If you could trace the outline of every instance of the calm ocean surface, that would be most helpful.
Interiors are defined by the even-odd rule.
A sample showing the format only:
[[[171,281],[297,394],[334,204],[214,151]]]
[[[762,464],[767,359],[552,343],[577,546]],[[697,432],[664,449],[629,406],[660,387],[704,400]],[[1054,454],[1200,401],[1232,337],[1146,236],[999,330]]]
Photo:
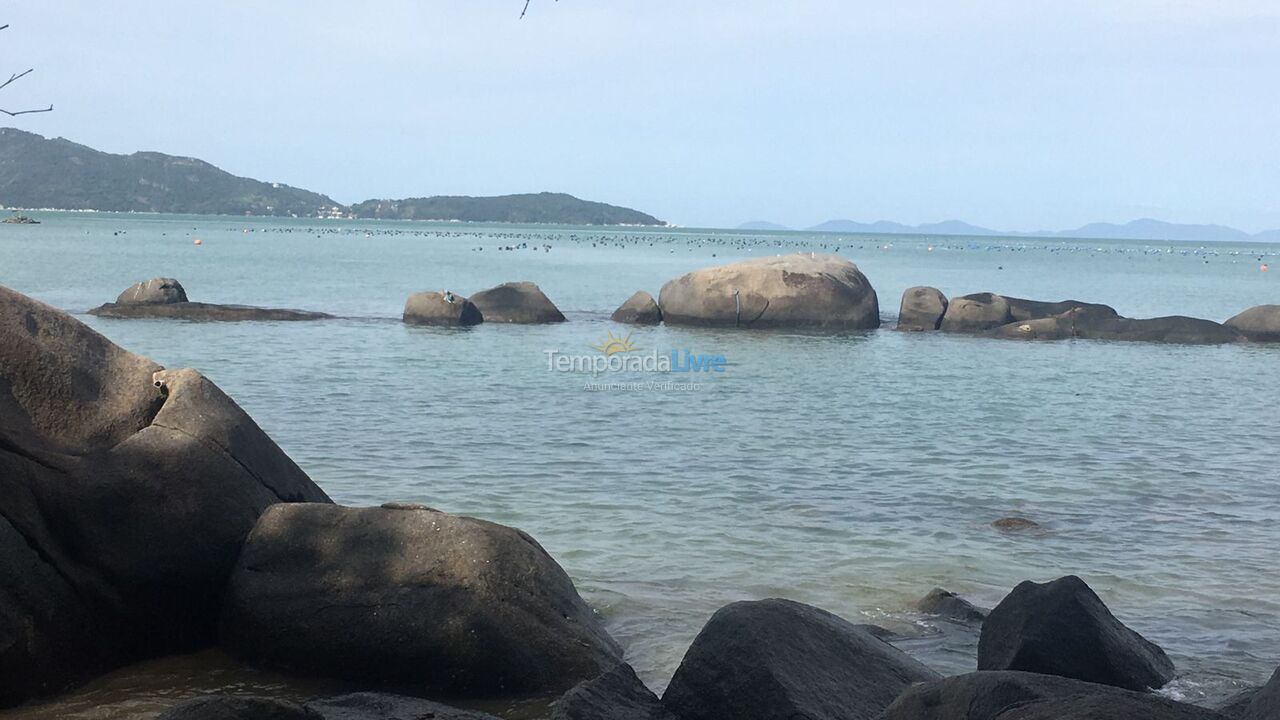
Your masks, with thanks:
[[[588,601],[600,610],[643,678],[660,691],[701,624],[720,605],[738,599],[784,596],[821,606],[857,622],[877,622],[913,637],[900,646],[945,673],[975,668],[976,634],[913,614],[911,603],[939,585],[990,607],[1020,580],[1081,574],[1124,621],[1171,652],[1181,675],[1169,692],[1190,700],[1265,680],[1280,661],[1280,408],[1280,346],[1195,347],[1082,341],[1031,343],[891,332],[832,334],[615,327],[607,315],[631,294],[698,267],[793,250],[837,252],[857,263],[875,286],[889,328],[905,287],[932,284],[950,296],[985,290],[1045,300],[1075,299],[1108,303],[1129,317],[1183,314],[1222,320],[1251,305],[1280,302],[1280,246],[546,227],[46,213],[38,226],[0,225],[0,283],[72,312],[122,346],[172,367],[196,366],[226,390],[337,501],[356,505],[411,500],[529,530],[564,566]],[[730,366],[694,390],[586,391],[589,377],[548,371],[545,350],[585,355],[610,332],[631,332],[639,348],[725,355]],[[398,320],[405,298],[413,291],[446,289],[465,294],[509,280],[534,280],[569,317],[567,324],[442,330],[407,327]],[[315,309],[343,317],[314,323],[206,323],[97,319],[82,313],[154,275],[178,277],[192,300]],[[1042,529],[1002,534],[989,523],[1008,514],[1029,517]]]

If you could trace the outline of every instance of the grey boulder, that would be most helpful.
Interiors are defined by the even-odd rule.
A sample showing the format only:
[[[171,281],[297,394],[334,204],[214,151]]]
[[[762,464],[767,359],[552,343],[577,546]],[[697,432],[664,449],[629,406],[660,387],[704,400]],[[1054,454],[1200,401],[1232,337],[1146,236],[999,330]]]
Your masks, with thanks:
[[[978,670],[1017,670],[1042,673],[1135,690],[1158,689],[1174,677],[1174,666],[1162,649],[1117,620],[1089,586],[1076,576],[1068,576],[1046,583],[1022,582],[991,611],[983,625],[978,647]]]
[[[948,306],[948,300],[942,292],[935,288],[922,286],[906,289],[902,297],[896,329],[903,331],[931,331],[939,329]]]
[[[467,298],[446,291],[444,292],[426,292],[414,293],[407,299],[402,317],[403,322],[411,324],[439,326],[471,326],[483,322],[484,318],[479,309]]]
[[[1246,310],[1227,320],[1224,324],[1228,327],[1238,332],[1251,341],[1258,342],[1280,342],[1280,305],[1261,305]]]
[[[936,615],[962,623],[980,623],[984,621],[987,615],[987,611],[978,608],[956,594],[941,588],[934,588],[916,604],[916,609],[925,614]]]
[[[147,281],[137,283],[127,289],[118,296],[115,304],[122,305],[183,303],[188,301],[186,293],[179,281],[173,278],[154,278]]]
[[[1008,301],[1001,296],[991,293],[978,293],[950,299],[939,327],[942,331],[952,333],[976,333],[1005,325],[1013,320]]]
[[[880,326],[878,299],[874,288],[854,264],[838,256],[798,253],[757,259],[693,271],[666,283],[660,291],[659,301],[665,324],[674,325],[767,328],[872,329]]]
[[[230,579],[222,628],[223,645],[252,662],[283,670],[372,683],[378,686],[475,696],[562,691],[619,663],[622,653],[557,563],[529,535],[510,527],[413,506],[358,508],[314,505],[279,505],[266,511],[250,535]]]
[[[1043,340],[1056,340],[1072,338],[1103,340],[1155,342],[1190,344],[1218,344],[1238,342],[1242,340],[1241,334],[1233,328],[1208,320],[1179,316],[1144,319],[1123,318],[1094,308],[1081,307],[1050,317],[1011,322],[988,333],[994,337],[1010,339]]]
[[[295,703],[273,698],[252,696],[214,695],[189,700],[173,706],[160,713],[155,720],[324,720],[323,716]]]
[[[93,673],[139,659],[205,646],[215,639],[221,598],[243,541],[265,508],[281,502],[329,500],[249,416],[211,382],[193,369],[171,370],[122,349],[72,317],[8,289],[0,288],[0,707],[59,690]]]
[[[810,720],[868,720],[877,716],[913,683],[939,679],[937,674],[892,646],[839,617],[817,608],[784,599],[732,603],[716,612],[693,641],[662,698],[663,705],[682,720],[787,720],[801,716]]]
[[[656,325],[662,321],[662,313],[657,302],[650,293],[643,291],[637,291],[617,309],[611,314],[611,321],[620,323],[644,325]]]
[[[536,284],[529,282],[511,282],[475,293],[469,298],[479,310],[485,321],[493,323],[538,324],[564,322],[565,317]]]

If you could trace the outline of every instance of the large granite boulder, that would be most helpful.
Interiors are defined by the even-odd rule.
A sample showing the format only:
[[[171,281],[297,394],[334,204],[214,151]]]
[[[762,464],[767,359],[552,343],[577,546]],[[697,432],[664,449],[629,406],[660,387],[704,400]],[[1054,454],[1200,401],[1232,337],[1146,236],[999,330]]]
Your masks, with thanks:
[[[153,278],[153,279],[135,284],[120,294],[116,300],[116,304],[123,305],[183,303],[188,301],[185,291],[181,284],[175,278]]]
[[[880,325],[878,300],[874,288],[854,264],[838,256],[798,253],[788,255],[756,259],[697,270],[667,282],[660,291],[659,302],[666,325],[682,325],[769,328],[871,329]]]
[[[1104,340],[1156,342],[1192,344],[1218,344],[1242,341],[1242,335],[1233,328],[1208,320],[1178,316],[1144,319],[1123,318],[1094,307],[1080,307],[1051,317],[1012,322],[989,332],[992,337],[1033,340],[1056,340],[1072,338]]]
[[[1074,310],[1081,309],[1089,310],[1094,315],[1100,317],[1106,316],[1119,317],[1118,313],[1111,307],[1106,305],[1072,300],[1053,302],[1039,301],[1006,296],[1002,296],[1008,305],[1012,321],[1024,321],[1052,317]]]
[[[923,286],[908,288],[902,297],[896,329],[904,331],[931,331],[939,329],[948,306],[948,300],[942,292],[935,288]]]
[[[242,543],[263,510],[276,503],[299,501],[327,502],[328,498],[232,400],[195,370],[171,370],[123,350],[72,317],[8,289],[0,288],[0,707],[58,690],[89,674],[144,657],[201,647],[215,640],[222,593]]]
[[[1077,698],[1100,694],[1111,698],[1129,692],[1114,687],[1038,673],[1010,671],[980,671],[915,685],[901,694],[885,712],[880,720],[994,720],[1011,707],[1033,701],[1051,698]]]
[[[223,645],[250,661],[281,670],[353,680],[382,686],[474,696],[563,691],[616,665],[622,654],[560,566],[528,535],[516,529],[411,505],[359,508],[313,505],[279,505],[265,512],[248,538],[230,581],[223,624]]]
[[[561,312],[533,282],[511,282],[475,293],[469,299],[478,308],[486,322],[496,323],[538,324],[564,322],[566,318]]]
[[[1249,340],[1256,342],[1280,342],[1280,305],[1258,305],[1240,313],[1227,320],[1224,324],[1228,327],[1238,332]]]
[[[467,298],[446,292],[426,292],[414,293],[407,299],[402,318],[403,322],[411,324],[441,326],[471,326],[483,322],[484,318],[479,309]]]
[[[1175,701],[1157,695],[1132,692],[1125,692],[1118,696],[1109,696],[1100,694],[1042,699],[1015,706],[999,715],[999,720],[1226,720],[1225,716],[1208,709]]]
[[[564,695],[553,705],[551,720],[678,720],[675,716],[665,709],[656,695],[645,686],[628,664],[620,663],[610,670],[593,679],[582,682]]]
[[[978,652],[978,670],[1019,670],[1054,675],[1134,690],[1158,689],[1174,677],[1174,666],[1163,650],[1117,620],[1089,586],[1076,576],[1069,576],[1047,583],[1022,582],[992,610],[983,625]]]
[[[1239,716],[1243,720],[1280,720],[1280,669],[1276,670],[1266,685],[1252,694],[1250,701]]]
[[[662,321],[662,312],[657,302],[650,293],[643,291],[637,291],[617,309],[611,314],[611,321],[620,323],[644,325],[656,325]]]
[[[1004,297],[992,293],[978,293],[950,299],[939,327],[943,332],[958,333],[976,333],[1002,326],[1013,320],[1008,301]]]
[[[717,611],[693,641],[662,698],[663,705],[682,720],[785,720],[802,717],[811,720],[868,720],[877,716],[913,683],[939,679],[937,674],[892,646],[829,612],[788,600],[774,599],[733,603]]]

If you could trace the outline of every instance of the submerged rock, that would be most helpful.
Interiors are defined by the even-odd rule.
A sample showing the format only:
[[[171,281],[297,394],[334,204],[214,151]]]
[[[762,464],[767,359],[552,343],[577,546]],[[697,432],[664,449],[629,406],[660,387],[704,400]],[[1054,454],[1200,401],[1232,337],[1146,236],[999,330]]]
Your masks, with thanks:
[[[1011,531],[1032,529],[1040,527],[1039,523],[1026,518],[1018,517],[1006,517],[995,520],[990,525],[997,529]]]
[[[480,311],[486,322],[496,323],[538,324],[564,322],[565,318],[561,312],[533,282],[513,282],[503,284],[490,289],[474,293],[470,299]]]
[[[184,289],[180,283],[174,278],[155,278],[150,280],[138,283],[127,289],[118,296],[115,304],[122,305],[186,303],[188,299]]]
[[[948,301],[945,295],[935,288],[922,286],[907,288],[902,297],[896,329],[903,331],[931,331],[939,329],[948,306]]]
[[[978,652],[978,670],[1018,670],[1055,675],[1134,690],[1158,689],[1174,677],[1174,666],[1163,650],[1117,620],[1089,586],[1074,575],[1046,583],[1022,582],[993,609],[983,625]]]
[[[990,331],[991,336],[1000,338],[1054,340],[1073,338],[1107,340],[1158,342],[1193,344],[1220,344],[1240,341],[1243,337],[1235,329],[1207,320],[1178,316],[1144,319],[1123,318],[1092,308],[1078,308],[1052,317],[1010,323]]]
[[[325,313],[292,309],[268,308],[229,304],[213,304],[197,302],[176,302],[165,304],[135,304],[121,305],[117,303],[106,304],[89,310],[89,314],[101,317],[117,319],[176,319],[198,321],[306,321],[330,319],[334,316]]]
[[[412,324],[442,326],[469,326],[480,324],[484,319],[479,309],[467,298],[446,291],[444,292],[426,292],[414,293],[407,299],[402,318],[403,322]]]
[[[244,539],[263,510],[275,503],[329,499],[222,390],[194,370],[171,370],[122,349],[72,317],[8,289],[0,288],[0,671],[0,707],[56,691],[89,674],[139,659],[203,646],[213,641],[226,580]]]
[[[563,691],[616,665],[622,653],[557,563],[527,533],[492,523],[423,509],[351,508],[328,505],[277,505],[264,514],[248,538],[230,581],[222,631],[223,645],[249,660],[272,668],[404,688],[474,696]]]
[[[682,720],[721,720],[806,718],[810,720],[868,720],[875,717],[913,683],[938,679],[938,675],[892,646],[827,611],[787,600],[774,599],[733,603],[717,611],[691,644],[662,699],[663,705]]]
[[[1224,325],[1238,332],[1249,340],[1256,342],[1280,342],[1280,305],[1261,305],[1246,310],[1227,320]]]
[[[656,325],[662,321],[662,313],[657,302],[650,293],[643,291],[637,291],[611,315],[611,320],[620,323],[647,325]]]
[[[980,623],[987,617],[987,612],[973,605],[956,594],[941,588],[934,588],[916,604],[916,609],[923,613],[942,616],[962,623]]]
[[[947,306],[939,327],[942,331],[952,333],[975,333],[999,327],[1008,323],[1013,319],[1008,301],[1001,296],[991,293],[978,293],[951,299]]]
[[[837,255],[796,254],[756,259],[697,270],[667,282],[661,289],[659,301],[665,324],[676,325],[775,328],[872,329],[880,326],[879,307],[875,290],[854,264]]]
[[[628,664],[620,663],[612,669],[595,678],[580,683],[559,699],[553,706],[551,720],[678,720],[663,707],[659,699],[643,683]]]

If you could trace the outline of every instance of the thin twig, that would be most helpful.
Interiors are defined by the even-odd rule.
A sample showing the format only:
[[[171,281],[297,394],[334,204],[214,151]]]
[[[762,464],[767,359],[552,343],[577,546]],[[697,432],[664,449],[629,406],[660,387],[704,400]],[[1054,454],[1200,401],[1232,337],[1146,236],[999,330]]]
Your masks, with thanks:
[[[526,0],[522,11],[520,15],[520,19],[524,19],[523,18],[527,12],[531,0]]]
[[[0,112],[11,117],[15,117],[28,114],[52,112],[54,108],[52,104],[48,108],[17,111],[11,111],[0,109]]]
[[[34,68],[33,68],[21,73],[16,73],[12,75],[8,80],[0,84],[0,89],[2,89],[10,84],[23,77],[33,72]]]

